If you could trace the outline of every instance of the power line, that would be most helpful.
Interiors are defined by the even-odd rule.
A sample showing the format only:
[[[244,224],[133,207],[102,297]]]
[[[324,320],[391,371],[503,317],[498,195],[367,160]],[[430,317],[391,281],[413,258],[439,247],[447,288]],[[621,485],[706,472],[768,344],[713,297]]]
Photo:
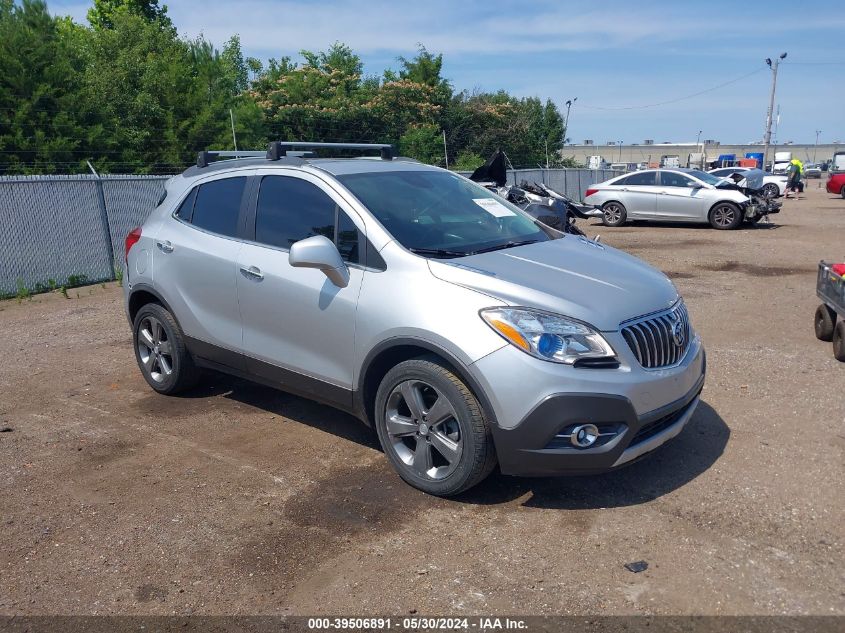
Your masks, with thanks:
[[[606,107],[600,106],[580,105],[579,107],[595,110],[605,110],[609,111],[620,110],[631,110],[651,108],[666,105],[693,98],[719,89],[732,84],[736,83],[763,71],[767,67],[760,67],[749,73],[714,86],[691,94],[661,102],[639,105]]]

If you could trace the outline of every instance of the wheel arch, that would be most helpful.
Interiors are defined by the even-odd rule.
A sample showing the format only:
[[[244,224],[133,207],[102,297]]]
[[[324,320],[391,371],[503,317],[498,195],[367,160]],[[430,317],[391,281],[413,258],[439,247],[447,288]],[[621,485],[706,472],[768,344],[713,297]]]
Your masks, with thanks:
[[[474,378],[466,365],[457,356],[440,345],[424,339],[412,337],[400,337],[385,340],[373,348],[363,362],[359,374],[358,387],[355,392],[355,402],[354,406],[357,415],[369,425],[373,427],[374,419],[376,394],[383,378],[392,367],[406,360],[432,354],[439,358],[470,390],[481,406],[483,414],[490,424],[495,426],[496,422],[491,404],[479,382]]]
[[[135,284],[132,288],[129,294],[127,305],[127,312],[131,323],[133,323],[138,311],[145,305],[152,303],[156,303],[161,305],[170,312],[175,320],[176,317],[167,301],[162,297],[160,293],[151,287],[145,284]]]

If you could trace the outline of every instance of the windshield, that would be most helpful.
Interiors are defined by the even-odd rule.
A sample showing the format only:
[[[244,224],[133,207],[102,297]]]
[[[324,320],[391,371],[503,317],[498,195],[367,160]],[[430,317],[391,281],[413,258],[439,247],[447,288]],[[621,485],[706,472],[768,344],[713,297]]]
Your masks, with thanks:
[[[360,200],[401,245],[418,254],[436,257],[454,257],[552,239],[551,234],[519,209],[486,189],[454,174],[442,171],[391,171],[341,175],[336,178]]]
[[[720,177],[698,170],[690,170],[685,173],[696,178],[707,184],[716,185],[724,179]]]

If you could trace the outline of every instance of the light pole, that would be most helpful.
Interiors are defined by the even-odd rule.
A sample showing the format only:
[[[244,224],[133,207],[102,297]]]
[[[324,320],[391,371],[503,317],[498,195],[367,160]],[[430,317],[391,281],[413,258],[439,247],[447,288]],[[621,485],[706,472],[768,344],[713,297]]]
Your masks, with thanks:
[[[822,131],[821,130],[817,130],[815,131],[816,137],[814,147],[813,159],[813,163],[816,164],[816,155],[819,136]]]
[[[701,153],[700,148],[700,138],[703,130],[699,130],[698,132],[696,144],[696,152],[700,154]],[[700,156],[699,159],[699,168],[703,170],[705,166],[704,165],[704,157]]]
[[[787,57],[787,53],[785,52],[773,61],[769,57],[765,60],[767,64],[772,70],[772,84],[770,96],[770,101],[767,113],[766,128],[764,139],[765,148],[764,149],[764,171],[767,162],[769,147],[771,140],[772,117],[774,108],[778,68],[781,61]]]
[[[577,97],[566,101],[565,104],[567,108],[564,124],[564,143],[568,134],[568,123],[570,114],[570,110],[574,102],[577,101]]]
[[[620,140],[618,141],[620,150],[619,153],[619,161],[621,164],[622,160],[622,150],[623,142],[624,141]]]

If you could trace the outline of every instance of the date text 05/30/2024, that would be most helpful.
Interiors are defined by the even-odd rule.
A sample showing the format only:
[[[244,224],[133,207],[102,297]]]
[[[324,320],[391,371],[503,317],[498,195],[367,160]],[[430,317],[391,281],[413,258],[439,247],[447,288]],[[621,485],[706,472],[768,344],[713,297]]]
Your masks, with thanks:
[[[334,618],[308,618],[308,630],[318,631],[341,630],[390,630],[425,631],[444,630],[468,630],[482,632],[504,630],[527,630],[527,625],[524,620],[516,618],[484,617],[465,618],[437,617],[406,617],[402,618],[380,617],[361,618],[349,617],[338,617]]]

